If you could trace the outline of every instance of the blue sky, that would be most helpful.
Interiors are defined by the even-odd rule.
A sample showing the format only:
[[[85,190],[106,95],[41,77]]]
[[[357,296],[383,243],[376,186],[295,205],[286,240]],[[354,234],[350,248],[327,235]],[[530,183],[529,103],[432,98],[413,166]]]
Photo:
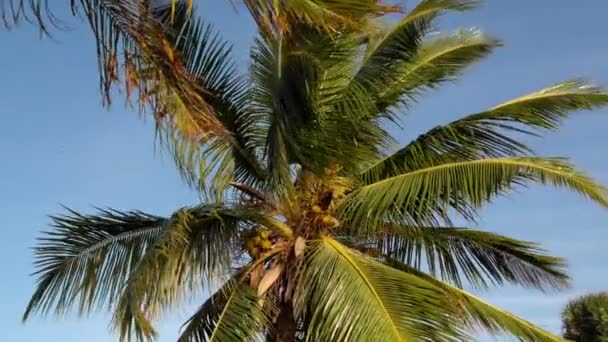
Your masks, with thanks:
[[[101,110],[94,50],[86,24],[71,20],[74,31],[56,33],[55,40],[39,40],[35,29],[25,26],[14,32],[0,31],[3,48],[0,52],[0,113],[2,120],[0,139],[0,214],[4,239],[0,254],[3,275],[1,285],[0,330],[5,341],[50,342],[111,341],[106,316],[96,315],[80,320],[70,316],[62,320],[36,318],[24,325],[20,324],[20,315],[33,289],[31,246],[48,221],[46,215],[59,212],[61,203],[82,211],[92,211],[92,205],[141,210],[165,214],[180,206],[195,203],[196,196],[181,183],[169,160],[160,158],[153,150],[153,127],[117,101],[110,111]],[[458,82],[431,93],[410,112],[406,119],[406,131],[399,136],[404,142],[434,126],[551,84],[576,76],[586,76],[608,86],[608,23],[605,19],[608,3],[603,0],[567,1],[537,0],[488,1],[479,11],[444,17],[441,28],[451,29],[462,26],[475,26],[505,40],[506,45],[486,61],[476,66]],[[555,332],[559,332],[559,310],[566,300],[580,293],[608,288],[608,249],[604,248],[608,235],[608,212],[572,194],[547,188],[534,187],[498,200],[484,211],[479,227],[511,236],[540,242],[551,252],[568,259],[574,288],[562,293],[549,293],[511,288],[494,289],[480,294],[487,300],[535,322]],[[602,182],[608,185],[608,160],[602,147],[608,146],[608,110],[574,115],[560,132],[548,134],[531,142],[542,155],[567,156]],[[235,58],[242,64],[247,61],[252,25],[243,13],[237,17],[226,1],[204,1],[203,13],[235,44]],[[185,308],[162,323],[160,341],[174,341],[179,324],[189,314]],[[58,12],[66,19],[69,13],[58,8]]]

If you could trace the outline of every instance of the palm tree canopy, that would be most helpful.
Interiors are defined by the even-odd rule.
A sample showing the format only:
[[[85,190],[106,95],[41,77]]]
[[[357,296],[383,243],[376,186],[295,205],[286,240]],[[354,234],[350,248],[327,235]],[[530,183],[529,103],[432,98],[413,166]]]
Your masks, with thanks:
[[[567,303],[562,312],[562,326],[564,337],[569,340],[577,342],[590,341],[603,341],[608,339],[608,292],[598,292],[584,295],[574,299]]]
[[[53,228],[41,238],[35,250],[38,285],[24,315],[52,313],[112,311],[114,326],[121,339],[152,340],[156,335],[153,322],[203,288],[217,288],[184,325],[180,341],[293,340],[331,341],[336,340],[369,341],[380,335],[387,341],[465,341],[480,329],[492,333],[507,333],[525,341],[555,341],[559,338],[462,290],[465,284],[481,287],[510,283],[541,289],[561,289],[569,285],[564,260],[547,255],[538,245],[479,230],[452,226],[454,215],[474,224],[479,210],[496,198],[515,188],[537,183],[568,189],[608,208],[607,190],[562,158],[537,156],[516,137],[557,129],[570,114],[608,105],[608,92],[581,79],[569,80],[436,127],[400,148],[385,128],[392,122],[399,122],[421,96],[448,81],[455,81],[465,70],[501,45],[501,41],[472,28],[429,36],[437,16],[475,8],[477,0],[424,0],[407,12],[374,0],[311,1],[244,0],[259,30],[250,53],[249,72],[241,75],[235,65],[229,43],[194,13],[189,2],[72,0],[73,9],[85,13],[97,40],[102,96],[110,104],[113,85],[123,84],[128,98],[155,119],[160,144],[168,149],[186,181],[205,195],[206,203],[178,210],[170,217],[105,209],[91,216],[73,212],[51,218]],[[40,24],[54,18],[42,1],[27,2]],[[23,14],[22,0],[4,0],[0,9],[9,14],[7,2]],[[399,20],[389,26],[382,18],[385,13],[401,12]]]

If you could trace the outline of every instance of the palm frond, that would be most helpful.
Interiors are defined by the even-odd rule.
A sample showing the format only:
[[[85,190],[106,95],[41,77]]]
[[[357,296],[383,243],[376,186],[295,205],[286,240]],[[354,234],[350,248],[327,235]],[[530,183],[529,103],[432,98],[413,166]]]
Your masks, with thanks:
[[[64,314],[77,307],[82,315],[106,307],[115,311],[115,325],[123,339],[134,336],[141,341],[156,334],[150,322],[170,306],[179,304],[186,294],[195,293],[231,271],[233,253],[238,253],[241,246],[239,232],[242,223],[254,222],[262,224],[275,230],[282,229],[276,220],[266,217],[256,208],[226,207],[215,204],[178,210],[171,218],[164,218],[137,212],[124,212],[105,210],[98,215],[85,216],[72,211],[67,216],[53,217],[54,231],[48,232],[35,249],[37,260],[38,287],[29,304],[24,315],[24,321],[34,312]]]
[[[83,215],[68,209],[69,215],[51,217],[53,230],[45,233],[34,249],[36,258],[34,275],[38,276],[37,288],[32,296],[22,319],[26,320],[34,313],[46,314],[52,312],[61,316],[77,306],[81,314],[101,309],[106,305],[108,310],[117,296],[121,293],[122,287],[129,275],[162,236],[166,228],[167,219],[139,212],[122,212],[115,210],[101,210],[98,215]]]
[[[456,324],[463,324],[471,331],[477,331],[484,330],[491,334],[497,335],[507,333],[523,341],[536,342],[553,342],[564,341],[559,337],[554,335],[536,326],[532,323],[518,317],[508,312],[495,307],[472,295],[458,288],[438,280],[395,260],[388,260],[387,264],[394,268],[423,279],[436,286],[442,289],[447,299],[446,306],[453,306],[458,315],[453,318]]]
[[[377,16],[400,11],[399,7],[392,5],[383,5],[379,1],[361,0],[325,1],[295,0],[283,2],[278,2],[270,0],[244,0],[245,4],[261,29],[269,30],[280,25],[286,26],[289,21],[294,19],[311,24],[328,31],[334,31],[345,26],[361,28],[357,26],[367,15]],[[43,33],[48,34],[51,27],[57,27],[62,28],[61,22],[50,8],[48,0],[0,0],[0,16],[5,27],[10,28],[17,24],[21,19],[33,22],[39,26]],[[189,15],[193,12],[194,0],[161,0],[166,7],[170,9],[169,14],[172,21],[177,16],[179,6],[185,6]],[[75,0],[72,3],[72,10],[75,14],[78,8]],[[87,0],[81,0],[80,4],[85,4]]]
[[[72,12],[86,15],[96,41],[101,91],[105,105],[111,105],[113,89],[119,82],[124,81],[123,89],[130,104],[135,104],[142,113],[150,113],[156,121],[162,142],[166,142],[186,180],[195,185],[203,185],[201,178],[209,175],[207,169],[217,168],[218,181],[230,178],[243,182],[263,178],[255,149],[262,146],[257,144],[255,118],[249,111],[242,95],[246,87],[244,80],[238,73],[231,58],[231,49],[209,26],[191,16],[193,2],[184,0],[160,1],[132,1],[74,0],[71,4]],[[23,2],[19,0],[9,0],[10,5],[18,5],[24,12],[29,5],[36,18],[43,16],[47,2],[42,0]],[[209,156],[216,161],[215,165],[201,165]]]
[[[364,182],[369,184],[392,176],[430,166],[452,161],[465,161],[491,157],[503,157],[530,154],[531,149],[508,135],[510,133],[525,133],[532,134],[541,129],[557,129],[562,121],[573,112],[598,108],[608,105],[608,93],[605,89],[593,86],[584,80],[574,80],[561,83],[531,94],[504,103],[484,112],[468,116],[443,126],[439,126],[420,136],[405,147],[368,168],[361,176]]]
[[[263,115],[262,126],[265,130],[263,158],[266,164],[267,173],[266,186],[269,193],[282,194],[289,191],[291,184],[290,159],[288,147],[292,139],[288,134],[285,119],[277,112],[278,92],[281,88],[283,45],[283,37],[276,40],[269,38],[259,37],[255,42],[251,52],[250,76],[251,80],[251,89],[248,94],[251,100],[254,111]]]
[[[415,227],[396,224],[386,224],[378,233],[358,238],[345,231],[345,239],[354,245],[358,244],[363,251],[370,249],[375,254],[379,254],[379,258],[385,257],[398,260],[419,270],[428,270],[431,275],[452,283],[459,287],[463,286],[463,278],[470,284],[483,288],[490,286],[502,285],[506,283],[541,289],[563,289],[568,286],[569,278],[565,272],[565,261],[561,258],[549,256],[533,242],[518,240],[490,232],[465,228],[443,227]]]
[[[178,342],[225,342],[249,340],[254,336],[264,332],[269,327],[270,323],[260,303],[255,289],[245,284],[237,276],[231,279],[207,300],[198,309],[184,325]]]
[[[390,13],[400,12],[400,7],[392,5],[386,5],[377,0],[345,0],[331,1],[323,0],[319,1],[307,0],[276,1],[262,0],[244,0],[245,4],[256,23],[260,32],[267,37],[275,35],[279,32],[287,33],[296,30],[298,25],[302,23],[328,33],[334,33],[346,29],[364,32],[369,28],[369,19]]]
[[[448,11],[463,11],[475,7],[477,1],[471,0],[423,0],[379,39],[369,40],[375,46],[369,46],[366,55],[360,68],[353,80],[353,87],[361,86],[367,89],[376,99],[380,99],[381,95],[385,93],[386,89],[401,80],[399,70],[415,58],[421,46],[423,39],[432,27],[434,20],[440,15]],[[376,114],[383,113],[379,110]]]
[[[178,30],[172,36],[175,48],[194,83],[202,87],[198,95],[213,107],[218,118],[229,134],[210,140],[191,130],[197,128],[187,118],[192,115],[187,107],[180,102],[168,109],[169,117],[158,127],[166,135],[159,140],[167,142],[179,168],[189,182],[201,186],[211,171],[228,180],[217,183],[225,186],[230,181],[253,183],[259,182],[264,179],[264,172],[258,159],[263,143],[263,133],[258,125],[259,116],[251,110],[246,97],[247,81],[239,75],[232,57],[231,46],[220,38],[218,34],[208,25],[203,24],[200,20],[189,19],[183,7],[178,7],[178,17],[182,22],[173,21],[173,26]]]
[[[501,41],[486,35],[476,29],[463,29],[449,35],[443,35],[421,43],[417,53],[406,63],[401,67],[395,70],[395,81],[391,84],[387,84],[384,90],[379,94],[377,101],[378,111],[383,112],[400,104],[406,106],[411,102],[415,101],[417,96],[427,89],[433,89],[439,87],[443,82],[455,80],[468,67],[487,56],[497,47],[501,46]]]
[[[437,341],[448,340],[451,335],[455,341],[463,332],[451,328],[446,320],[447,314],[438,288],[417,277],[393,270],[376,261],[355,252],[329,237],[325,237],[309,244],[302,276],[302,283],[296,307],[305,312],[309,318],[307,336],[307,340],[332,341],[344,340],[355,341],[371,341],[382,335],[384,341],[429,340]]]
[[[134,335],[139,341],[151,338],[156,334],[151,323],[161,314],[181,303],[185,296],[212,286],[214,282],[232,273],[233,255],[240,249],[241,241],[239,233],[242,223],[264,216],[255,209],[209,205],[178,211],[173,215],[164,234],[138,264],[129,276],[118,299],[114,312],[113,325],[119,333],[121,340],[129,339]]]
[[[532,324],[509,313],[496,308],[455,287],[431,277],[395,260],[389,258],[384,265],[372,258],[356,252],[328,237],[308,244],[304,269],[302,289],[299,305],[306,302],[310,319],[307,334],[307,339],[320,340],[339,340],[368,341],[381,336],[387,341],[421,340],[426,341],[453,341],[470,340],[472,334],[482,329],[494,334],[507,333],[526,341],[561,341],[557,337]]]
[[[340,215],[343,220],[352,222],[352,226],[362,231],[382,226],[385,222],[400,222],[414,226],[437,225],[441,220],[445,220],[449,208],[456,210],[467,218],[474,217],[474,212],[497,196],[502,194],[516,186],[534,182],[553,185],[574,191],[596,202],[604,207],[608,206],[607,190],[588,176],[578,171],[562,159],[530,157],[512,157],[450,162],[434,165],[403,173],[360,187],[347,196],[344,204],[340,210]]]

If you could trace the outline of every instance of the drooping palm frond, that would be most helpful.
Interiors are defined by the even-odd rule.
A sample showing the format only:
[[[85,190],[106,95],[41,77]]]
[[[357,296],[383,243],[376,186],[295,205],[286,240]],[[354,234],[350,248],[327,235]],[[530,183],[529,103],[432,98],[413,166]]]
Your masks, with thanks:
[[[178,210],[171,218],[163,218],[136,212],[126,213],[104,210],[100,216],[84,216],[74,212],[69,216],[54,218],[54,224],[58,229],[50,234],[37,249],[39,285],[24,315],[26,320],[33,311],[48,312],[53,309],[58,314],[63,314],[77,305],[83,314],[106,306],[115,312],[115,325],[122,339],[135,336],[142,340],[152,337],[155,333],[151,321],[168,308],[178,304],[189,293],[194,293],[230,272],[233,254],[238,252],[241,242],[238,233],[242,222],[261,222],[273,228],[272,219],[265,219],[258,209],[236,208],[211,205]]]
[[[274,219],[268,217],[256,207],[228,207],[211,205],[198,207],[187,210],[181,210],[174,214],[170,228],[130,275],[114,310],[114,325],[122,340],[136,335],[140,340],[152,338],[155,334],[151,322],[161,314],[181,303],[184,296],[212,286],[214,281],[221,280],[231,273],[235,261],[232,257],[242,248],[242,241],[239,233],[243,223],[262,224],[270,228],[275,228]]]
[[[454,80],[469,66],[486,57],[497,47],[501,45],[500,41],[483,33],[476,29],[463,29],[452,34],[439,36],[428,41],[422,42],[416,54],[406,63],[395,71],[395,81],[391,84],[387,84],[383,90],[378,96],[377,103],[378,111],[383,112],[401,104],[406,107],[418,97],[424,90],[436,88],[445,82]]]
[[[255,289],[242,282],[238,276],[231,279],[219,290],[203,303],[184,325],[178,342],[225,342],[249,340],[253,337],[265,332],[269,328],[270,323],[260,303]]]
[[[386,224],[382,230],[376,234],[359,238],[354,237],[345,230],[345,240],[365,251],[369,250],[380,258],[389,258],[398,260],[418,270],[427,270],[431,275],[452,283],[459,287],[463,287],[463,278],[470,284],[483,288],[490,286],[502,285],[506,283],[541,289],[562,289],[567,287],[569,278],[565,272],[565,261],[561,258],[549,256],[534,243],[510,238],[489,232],[464,228],[442,227],[416,227],[393,224]]]
[[[307,333],[307,340],[324,341],[371,341],[382,335],[383,341],[429,340],[437,341],[450,340],[449,335],[455,340],[464,332],[451,329],[443,306],[440,289],[417,277],[393,270],[372,259],[356,253],[329,237],[325,237],[309,244],[300,287],[299,300],[295,306],[301,310],[307,310],[306,315],[310,317]]]
[[[139,212],[123,212],[112,210],[101,210],[100,215],[86,216],[68,209],[69,215],[51,217],[53,230],[45,233],[34,249],[36,257],[35,265],[38,278],[37,288],[32,296],[23,316],[24,321],[36,312],[46,314],[52,312],[58,315],[63,315],[77,306],[81,314],[100,309],[105,306],[109,308],[122,289],[122,285],[141,260],[161,237],[168,219]]]
[[[445,162],[474,160],[489,157],[499,157],[514,156],[531,153],[530,148],[507,134],[512,133],[533,133],[541,129],[557,129],[562,121],[573,112],[598,108],[608,104],[608,94],[605,89],[593,86],[584,80],[574,80],[561,83],[531,94],[507,102],[481,113],[470,115],[443,126],[439,126],[420,136],[405,147],[368,168],[361,176],[365,183],[374,182],[406,172]]]
[[[234,178],[242,182],[259,181],[263,176],[256,151],[259,146],[257,127],[251,123],[255,116],[248,110],[242,94],[246,87],[244,78],[238,73],[231,57],[232,52],[229,44],[220,39],[216,32],[200,20],[191,16],[191,1],[142,1],[126,0],[120,1],[83,0],[70,2],[74,13],[84,13],[89,22],[96,41],[102,95],[106,105],[111,104],[114,85],[124,80],[124,90],[128,102],[136,104],[141,112],[152,114],[157,124],[161,139],[173,155],[186,180],[193,185],[203,185],[210,169],[218,175],[217,183],[224,185]],[[31,6],[40,3],[44,1],[31,1]],[[45,9],[37,6],[34,12]]]
[[[426,274],[395,260],[388,260],[386,264],[392,267],[425,280],[443,290],[447,299],[446,305],[452,305],[458,314],[452,318],[461,322],[455,324],[463,324],[473,331],[477,331],[484,330],[491,334],[497,334],[506,333],[518,338],[523,341],[536,342],[553,342],[564,341],[559,337],[554,335],[538,327],[532,323],[522,319],[506,311],[499,309],[464,291],[458,288],[438,280]]]
[[[510,158],[493,158],[465,161],[450,162],[434,165],[403,173],[360,187],[347,196],[340,214],[343,219],[352,222],[352,226],[362,231],[373,230],[387,222],[400,222],[416,226],[421,225],[435,225],[446,218],[448,208],[452,208],[466,217],[471,217],[471,211],[479,208],[493,199],[516,186],[534,182],[570,189],[596,202],[604,207],[608,206],[607,190],[588,176],[578,171],[564,160],[551,158],[525,157],[512,157]]]
[[[264,137],[263,132],[257,123],[259,115],[252,111],[246,97],[247,83],[239,74],[231,57],[232,52],[229,44],[224,41],[207,25],[193,19],[187,19],[184,7],[178,13],[184,24],[173,23],[178,30],[173,37],[176,51],[182,56],[182,60],[194,83],[203,86],[198,95],[211,105],[228,134],[209,141],[192,130],[194,126],[187,120],[175,120],[175,116],[170,116],[159,127],[161,131],[161,143],[165,141],[173,155],[177,165],[190,183],[199,186],[204,186],[203,182],[209,178],[214,171],[217,181],[212,184],[220,189],[232,180],[252,184],[259,184],[266,176],[259,159]],[[188,109],[178,104],[167,110],[188,119]]]

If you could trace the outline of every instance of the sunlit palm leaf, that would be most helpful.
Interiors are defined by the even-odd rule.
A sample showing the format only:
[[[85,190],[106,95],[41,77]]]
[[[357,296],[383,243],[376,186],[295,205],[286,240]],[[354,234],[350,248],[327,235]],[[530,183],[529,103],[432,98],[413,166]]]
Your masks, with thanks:
[[[495,158],[466,161],[451,162],[435,165],[396,175],[358,188],[346,198],[346,202],[341,211],[341,216],[346,220],[352,220],[354,227],[363,231],[380,226],[388,219],[413,225],[436,225],[450,207],[467,216],[471,210],[478,209],[498,195],[502,194],[515,186],[535,182],[566,188],[576,192],[604,206],[608,206],[607,190],[585,174],[579,172],[563,160],[531,157],[514,157],[512,158]]]
[[[379,15],[399,11],[398,7],[390,5],[385,5],[376,0],[355,0],[327,1],[295,0],[278,2],[273,0],[245,0],[244,2],[256,20],[260,22],[260,27],[264,28],[269,25],[270,16],[277,11],[282,22],[287,22],[295,19],[312,24],[329,31],[335,30],[347,25],[354,27],[361,22],[361,18],[370,14]],[[5,26],[10,28],[20,20],[27,19],[39,25],[43,32],[48,33],[49,26],[61,26],[59,20],[50,9],[48,0],[0,0],[0,12]],[[193,12],[194,0],[153,0],[152,3],[161,3],[169,8],[170,18],[174,19],[177,15],[179,6],[186,6],[189,15]],[[72,1],[72,6],[76,9],[77,1]],[[133,0],[122,0],[126,2],[133,2]],[[88,0],[81,0],[81,4]],[[233,4],[234,0],[227,0]]]
[[[608,104],[608,93],[605,89],[593,86],[588,82],[581,80],[575,80],[562,83],[499,105],[487,111],[465,117],[443,126],[439,126],[420,136],[405,147],[392,155],[378,162],[363,173],[362,178],[366,183],[378,181],[392,176],[445,162],[474,160],[486,157],[498,157],[522,155],[532,151],[507,133],[533,132],[540,129],[557,129],[562,120],[573,112],[598,108]]]
[[[464,0],[425,0],[421,2],[380,38],[369,41],[374,46],[369,46],[361,67],[353,81],[353,87],[362,86],[375,98],[380,99],[387,89],[401,80],[400,70],[415,58],[419,50],[424,37],[432,27],[434,20],[441,14],[451,10],[460,11],[474,8],[478,1]],[[381,110],[373,114],[383,114]]]
[[[385,89],[379,94],[378,103],[378,108],[380,112],[399,104],[407,105],[412,102],[426,89],[439,87],[442,83],[456,79],[466,68],[489,55],[495,48],[501,45],[500,40],[490,37],[475,29],[460,30],[453,34],[439,36],[421,44],[415,56],[409,61],[395,71],[395,82],[387,85]]]
[[[331,1],[323,0],[319,1],[305,0],[276,1],[272,0],[245,0],[244,2],[262,34],[269,36],[275,35],[279,32],[291,32],[301,23],[315,27],[328,33],[334,33],[346,29],[354,30],[365,33],[369,27],[369,18],[400,11],[398,6],[382,4],[379,0],[345,0]]]
[[[184,325],[178,342],[227,342],[251,340],[252,337],[264,332],[270,324],[261,306],[255,289],[240,281],[237,276],[229,281],[219,290],[208,299]]]
[[[419,270],[428,270],[431,275],[439,277],[462,288],[462,277],[470,284],[484,288],[490,285],[502,285],[506,283],[541,289],[562,289],[568,286],[568,277],[565,272],[565,261],[560,258],[549,256],[534,243],[510,238],[489,232],[464,228],[442,227],[414,227],[395,224],[387,224],[377,233],[360,238],[346,236],[347,241],[356,246],[357,242],[363,251],[369,250],[381,258],[386,257],[398,260]]]
[[[447,320],[447,312],[443,309],[442,296],[440,289],[417,277],[393,270],[372,259],[350,250],[328,236],[308,246],[309,250],[303,271],[299,307],[303,310],[310,308],[307,313],[310,317],[307,335],[307,340],[324,341],[371,341],[382,335],[383,341],[439,340],[455,340],[462,332],[451,329]]]
[[[492,334],[497,334],[507,333],[518,338],[523,341],[536,342],[554,342],[563,341],[562,339],[536,326],[532,323],[522,319],[506,311],[499,309],[464,291],[448,284],[440,281],[395,260],[389,260],[387,264],[395,268],[425,280],[445,291],[445,295],[450,298],[446,304],[452,305],[461,314],[453,320],[462,320],[458,323],[465,324],[472,331],[478,331],[482,329]]]

